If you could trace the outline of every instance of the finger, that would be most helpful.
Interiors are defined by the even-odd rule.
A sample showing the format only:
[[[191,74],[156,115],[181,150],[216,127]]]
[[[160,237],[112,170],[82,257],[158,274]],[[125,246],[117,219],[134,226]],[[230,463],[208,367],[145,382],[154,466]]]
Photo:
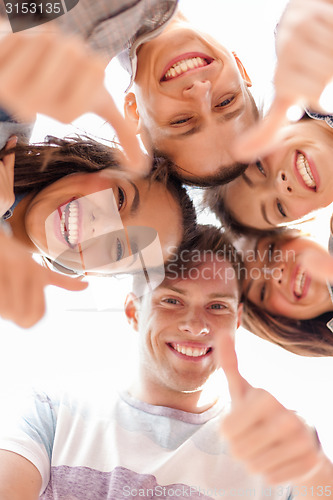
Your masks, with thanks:
[[[84,282],[79,279],[66,276],[61,274],[47,269],[48,270],[44,270],[48,273],[47,282],[48,284],[72,291],[83,291],[88,287],[88,283]]]
[[[300,467],[304,468],[304,460],[307,457],[308,464],[303,471],[306,472],[314,465],[319,450],[315,450],[309,441],[305,439],[303,435],[300,432],[293,436],[289,436],[287,440],[284,436],[274,443],[273,443],[251,460],[251,471],[255,473],[266,475],[285,467],[288,462],[292,463],[301,462],[303,465]],[[287,480],[292,480],[296,476],[290,476]]]
[[[280,140],[279,132],[281,127],[285,121],[288,108],[294,103],[290,100],[276,97],[267,115],[259,124],[254,126],[250,131],[235,141],[233,148],[236,159],[243,162],[255,161],[260,157],[265,155],[277,146]]]
[[[266,450],[274,448],[281,439],[281,435],[285,441],[290,442],[298,433],[300,428],[299,421],[295,415],[286,410],[276,402],[270,403],[266,394],[266,399],[262,408],[265,412],[256,413],[256,409],[253,406],[249,405],[246,412],[248,420],[252,416],[251,421],[253,425],[249,433],[247,428],[242,428],[233,444],[232,451],[235,457],[240,459],[254,462],[258,461],[260,457],[266,453]],[[257,406],[263,401],[263,392],[260,399]],[[244,419],[244,415],[239,417]]]
[[[136,125],[126,121],[122,114],[121,114],[107,90],[103,87],[94,106],[93,112],[106,119],[111,124],[115,131],[126,156],[125,161],[125,168],[126,168],[139,174],[145,174],[149,171],[150,163],[149,158],[144,153],[140,146],[140,144],[136,134]]]
[[[238,362],[234,340],[231,336],[226,334],[227,335],[220,335],[217,340],[217,345],[218,361],[226,376],[228,384],[230,396],[233,402],[237,402],[243,398],[251,386],[240,374],[238,368]]]

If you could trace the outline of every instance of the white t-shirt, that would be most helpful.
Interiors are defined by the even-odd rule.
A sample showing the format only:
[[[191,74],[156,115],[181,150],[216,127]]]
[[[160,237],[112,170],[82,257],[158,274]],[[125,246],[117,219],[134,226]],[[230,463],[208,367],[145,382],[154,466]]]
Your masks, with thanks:
[[[167,499],[186,498],[206,500],[211,499],[288,499],[290,487],[271,488],[264,485],[260,477],[248,475],[242,465],[230,457],[227,444],[220,435],[220,420],[223,410],[218,404],[202,414],[194,414],[140,402],[125,393],[113,398],[106,394],[103,401],[78,401],[65,395],[58,399],[51,399],[45,394],[34,394],[34,399],[25,415],[0,428],[0,448],[16,452],[29,460],[37,467],[42,477],[41,498],[63,500],[119,500],[127,498],[160,498]]]

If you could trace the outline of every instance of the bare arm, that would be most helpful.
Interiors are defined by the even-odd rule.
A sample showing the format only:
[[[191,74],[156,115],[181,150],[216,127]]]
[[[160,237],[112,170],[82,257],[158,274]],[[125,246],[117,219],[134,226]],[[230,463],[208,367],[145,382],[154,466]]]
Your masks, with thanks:
[[[29,461],[23,457],[15,453],[4,450],[0,450],[0,500],[38,500],[40,490],[42,483],[41,475],[35,466]]]
[[[291,106],[298,103],[305,107],[320,110],[318,102],[322,92],[333,76],[333,0],[290,0],[278,26],[276,41],[277,63],[274,79],[275,93],[275,98],[265,119],[237,141],[235,145],[235,153],[240,160],[252,160],[267,153],[279,144],[280,140],[279,128],[285,123],[287,110]]]

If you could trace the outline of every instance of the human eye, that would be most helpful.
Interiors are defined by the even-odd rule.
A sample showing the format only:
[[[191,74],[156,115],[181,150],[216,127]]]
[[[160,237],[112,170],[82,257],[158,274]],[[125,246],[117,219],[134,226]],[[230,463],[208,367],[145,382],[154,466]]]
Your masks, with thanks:
[[[228,106],[235,98],[235,96],[232,96],[226,99],[224,99],[214,107],[218,108],[222,108]]]
[[[262,163],[259,159],[255,164],[260,173],[266,177],[266,173]]]
[[[278,210],[283,217],[287,217],[287,216],[280,201],[278,200],[277,199],[276,205]]]
[[[118,211],[121,211],[125,203],[126,199],[125,193],[123,189],[120,187],[118,187]]]
[[[271,261],[275,250],[276,244],[277,243],[273,242],[268,245],[268,255],[269,261]]]
[[[118,238],[117,237],[116,246],[116,261],[118,261],[123,257],[124,251],[122,243],[120,239]]]
[[[166,297],[162,299],[161,302],[167,305],[174,306],[179,305],[181,304],[180,300],[177,299],[173,297]]]
[[[266,283],[264,284],[263,285],[260,290],[260,302],[263,303],[265,298],[266,290]]]
[[[180,117],[175,119],[171,121],[170,120],[170,125],[173,126],[182,125],[190,121],[192,117],[188,117],[184,116],[185,117]]]
[[[208,306],[208,308],[215,313],[219,313],[224,311],[228,309],[228,307],[226,304],[222,303],[213,303]]]

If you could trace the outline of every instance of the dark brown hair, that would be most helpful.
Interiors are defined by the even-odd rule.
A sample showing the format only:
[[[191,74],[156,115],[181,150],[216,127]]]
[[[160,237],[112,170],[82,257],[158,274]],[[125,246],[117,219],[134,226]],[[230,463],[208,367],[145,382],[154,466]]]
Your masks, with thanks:
[[[38,192],[65,176],[76,173],[91,173],[108,168],[121,170],[121,159],[119,150],[113,142],[113,147],[105,145],[91,138],[78,136],[71,138],[59,139],[49,135],[47,142],[40,144],[28,144],[18,143],[14,150],[1,150],[0,159],[11,151],[15,151],[14,188],[15,194]],[[154,158],[152,170],[145,178],[151,182],[162,182],[179,203],[182,214],[184,230],[191,230],[195,227],[196,215],[193,205],[185,189],[178,180],[168,173],[168,164],[161,158]]]
[[[196,231],[192,233],[191,237],[187,238],[165,265],[165,281],[178,280],[180,275],[185,278],[189,275],[192,268],[197,267],[206,262],[212,261],[216,259],[220,262],[227,262],[231,264],[235,272],[238,281],[238,285],[240,292],[244,276],[244,267],[240,256],[227,236],[223,231],[212,225],[198,225]]]
[[[108,168],[121,170],[121,159],[119,149],[112,142],[112,147],[105,145],[90,138],[77,136],[73,138],[59,139],[49,135],[47,142],[39,144],[29,144],[19,143],[13,150],[1,150],[0,159],[11,151],[15,151],[14,188],[15,194],[37,193],[65,176],[76,173],[93,173]],[[167,162],[162,158],[154,158],[151,173],[145,177],[150,183],[161,182],[179,204],[182,220],[183,238],[187,238],[194,230],[196,226],[196,215],[194,207],[188,193],[179,180],[170,175]]]
[[[325,325],[329,320],[333,318],[333,310],[311,319],[305,320],[297,320],[281,316],[272,315],[246,299],[243,308],[242,325],[251,332],[258,336],[283,348],[295,354],[312,357],[327,356],[333,356],[333,332]]]
[[[232,232],[234,236],[254,236],[259,237],[265,235],[273,235],[282,231],[280,226],[269,230],[267,229],[263,230],[243,225],[237,221],[226,207],[223,198],[220,185],[206,189],[204,192],[202,204],[210,209],[215,215],[225,229]]]

